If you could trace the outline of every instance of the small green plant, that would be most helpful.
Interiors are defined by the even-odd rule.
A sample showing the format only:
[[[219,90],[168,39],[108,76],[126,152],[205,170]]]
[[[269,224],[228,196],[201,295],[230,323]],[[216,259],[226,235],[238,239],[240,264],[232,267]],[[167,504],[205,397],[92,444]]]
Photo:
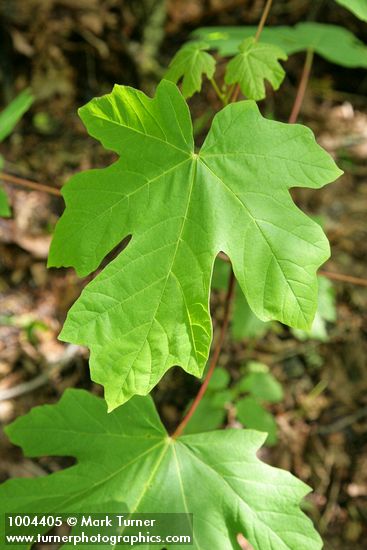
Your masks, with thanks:
[[[342,175],[331,157],[317,144],[311,130],[302,125],[286,124],[264,118],[254,100],[263,98],[265,79],[278,89],[285,73],[279,61],[292,51],[312,47],[326,55],[325,37],[329,31],[349,45],[341,54],[351,67],[364,49],[342,31],[298,25],[296,45],[282,38],[275,44],[262,31],[270,0],[257,30],[241,36],[239,53],[228,63],[223,83],[215,73],[215,61],[202,43],[186,44],[174,59],[152,99],[134,88],[116,85],[111,93],[93,100],[78,111],[90,135],[120,157],[108,167],[75,174],[62,190],[67,207],[57,226],[49,257],[49,266],[73,266],[81,277],[92,273],[124,237],[132,236],[126,248],[89,282],[69,312],[60,337],[64,341],[89,346],[91,378],[104,386],[106,402],[81,390],[68,390],[56,405],[37,408],[7,428],[8,436],[30,456],[50,454],[76,457],[77,465],[43,478],[7,481],[0,490],[2,512],[58,510],[64,512],[89,510],[108,511],[111,501],[126,512],[191,512],[194,516],[194,548],[237,548],[237,534],[243,534],[255,550],[320,550],[323,542],[299,505],[309,488],[288,473],[263,464],[255,454],[267,437],[270,444],[276,441],[275,423],[266,406],[282,399],[282,389],[264,365],[249,364],[238,383],[228,388],[228,373],[215,369],[229,322],[235,283],[238,295],[262,323],[277,320],[298,330],[310,330],[317,308],[319,267],[329,256],[329,245],[321,226],[297,208],[288,190],[294,186],[318,189]],[[176,431],[168,437],[149,394],[169,368],[178,364],[187,372],[200,378],[205,371],[213,335],[209,306],[214,262],[219,253],[225,253],[230,261],[223,322],[203,384]],[[201,149],[195,146],[189,107],[185,99],[201,89],[202,79],[207,77],[217,94],[219,107]],[[242,425],[267,431],[268,435],[246,429],[210,430],[223,422],[226,402],[233,402]],[[248,99],[236,102],[241,88]],[[182,80],[182,94],[176,84]]]
[[[293,327],[291,330],[294,336],[300,340],[313,339],[325,342],[329,340],[328,331],[328,324],[333,324],[336,320],[336,315],[335,294],[333,286],[330,281],[323,277],[319,277],[318,303],[318,307],[312,326],[307,330],[300,330]]]
[[[258,339],[262,337],[271,330],[280,331],[279,323],[263,321],[256,316],[251,309],[241,288],[237,285],[234,292],[232,318],[232,322],[230,330],[233,339],[237,341]],[[310,328],[306,330],[291,328],[292,333],[298,340],[314,339],[324,341],[328,341],[328,324],[333,324],[336,320],[336,309],[334,288],[331,282],[324,277],[318,276],[318,304],[316,313],[312,324]],[[218,261],[215,263],[212,281],[212,287],[222,291],[225,289],[230,271],[230,265],[226,262]]]
[[[23,90],[0,114],[0,142],[4,140],[13,130],[17,123],[32,104],[34,99],[29,90]],[[6,193],[2,186],[0,186],[0,216],[5,217],[10,217],[11,212]],[[0,171],[3,166],[3,159],[0,154]]]
[[[283,388],[270,372],[268,367],[262,363],[254,362],[249,362],[244,369],[244,375],[240,380],[233,388],[234,397],[240,397],[235,403],[237,418],[245,427],[265,432],[268,434],[266,442],[269,445],[274,445],[277,441],[277,426],[274,417],[266,408],[268,404],[279,403],[283,398]]]
[[[23,331],[28,341],[33,344],[37,342],[37,332],[40,331],[47,330],[47,325],[42,321],[29,314],[23,315],[0,315],[0,326],[12,326],[17,328]]]
[[[230,380],[230,374],[224,369],[217,366],[210,380],[207,390],[190,421],[185,428],[185,434],[206,432],[220,428],[224,424],[227,412],[226,408],[232,403],[232,393],[229,388]],[[187,408],[187,412],[193,403],[190,401]]]
[[[230,377],[227,371],[222,368],[217,368],[210,381],[206,392],[190,421],[185,428],[185,433],[199,433],[219,428],[224,423],[227,412],[231,411],[232,420],[237,418],[245,427],[268,433],[265,444],[274,445],[277,441],[277,426],[274,418],[267,408],[268,404],[279,403],[283,398],[283,388],[270,372],[266,365],[256,362],[250,362],[241,369],[241,378],[234,384],[230,386]]]

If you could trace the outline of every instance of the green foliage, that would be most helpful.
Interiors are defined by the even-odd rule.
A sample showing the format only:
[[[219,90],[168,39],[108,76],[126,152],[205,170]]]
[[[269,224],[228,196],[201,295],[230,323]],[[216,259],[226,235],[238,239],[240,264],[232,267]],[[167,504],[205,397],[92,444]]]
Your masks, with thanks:
[[[232,316],[231,328],[230,328],[233,339],[237,341],[240,341],[244,339],[250,339],[261,338],[270,330],[273,325],[272,323],[260,320],[252,311],[245,296],[239,287],[237,285],[235,293],[235,297]]]
[[[206,75],[208,79],[212,79],[215,69],[216,62],[212,55],[207,53],[208,45],[204,42],[190,42],[182,47],[176,54],[170,63],[168,71],[165,75],[165,79],[177,83],[182,77],[182,93],[185,98],[191,97],[195,92],[199,92],[201,89],[203,76]]]
[[[267,432],[268,436],[266,441],[267,445],[274,445],[277,441],[277,426],[272,414],[266,410],[266,404],[280,402],[283,398],[283,390],[281,385],[270,372],[268,367],[261,363],[249,362],[243,370],[243,375],[235,385],[228,389],[230,378],[228,372],[223,369],[217,369],[214,373],[207,390],[200,403],[185,429],[185,433],[199,433],[215,429],[221,426],[225,419],[225,406],[235,407],[237,419],[249,428]]]
[[[261,363],[251,362],[246,365],[245,374],[233,388],[234,395],[249,394],[236,401],[236,413],[239,420],[245,427],[266,432],[268,435],[266,442],[269,445],[274,445],[277,441],[277,426],[274,417],[266,408],[266,403],[279,403],[283,398],[283,390],[281,385],[270,372],[268,367]]]
[[[327,153],[317,145],[311,130],[299,125],[289,125],[264,119],[253,101],[245,101],[229,105],[216,115],[208,135],[199,153],[194,152],[191,120],[187,105],[174,83],[162,81],[153,100],[130,87],[116,86],[111,94],[92,101],[79,111],[90,134],[122,157],[108,168],[79,173],[63,188],[67,208],[57,226],[49,258],[50,266],[74,266],[82,276],[96,269],[104,257],[127,235],[132,234],[132,242],[85,289],[70,311],[60,339],[86,345],[91,349],[92,378],[105,386],[105,394],[110,410],[137,394],[147,394],[171,365],[179,364],[189,373],[200,376],[205,366],[211,341],[211,322],[208,307],[211,274],[215,257],[222,249],[230,258],[239,284],[254,312],[262,320],[274,318],[297,328],[309,328],[317,307],[317,269],[329,256],[328,242],[320,227],[295,207],[288,190],[293,185],[318,188],[340,176],[341,172]]]
[[[224,422],[226,414],[225,406],[232,401],[232,393],[228,389],[230,378],[229,374],[225,369],[217,367],[210,381],[206,392],[200,402],[194,414],[185,428],[185,434],[194,433],[200,433],[210,431],[219,428]],[[191,402],[188,407],[190,408]]]
[[[350,11],[354,14],[360,19],[364,21],[367,21],[367,0],[336,0],[336,2],[344,7]]]
[[[252,311],[240,287],[236,285],[234,292],[230,329],[231,336],[235,340],[240,341],[244,339],[249,339],[260,338],[266,334],[272,327],[272,323],[260,320]],[[212,281],[212,287],[219,290],[226,290],[227,283],[230,271],[230,264],[218,259],[214,265]]]
[[[279,47],[287,54],[291,55],[304,50],[311,49],[329,61],[350,68],[358,67],[367,68],[367,47],[348,30],[338,26],[319,23],[308,22],[300,23],[293,27],[284,26],[265,28],[262,33],[261,40]],[[231,56],[236,54],[239,45],[246,37],[253,36],[257,27],[247,26],[245,27],[210,27],[199,29],[194,33],[195,36],[207,41],[212,49],[218,49],[223,56]]]
[[[25,112],[29,109],[34,100],[34,98],[30,91],[26,89],[19,94],[0,114],[0,141],[3,141],[12,131],[17,123],[21,118]]]
[[[26,89],[19,94],[0,114],[0,142],[4,140],[12,131],[22,116],[29,108],[33,102],[34,98],[28,89]],[[5,217],[9,217],[11,213],[7,195],[4,189],[0,185],[0,216]],[[0,154],[0,171],[3,166],[3,160]]]
[[[292,328],[291,330],[294,336],[300,340],[315,339],[323,341],[328,341],[327,323],[335,323],[336,319],[336,315],[335,292],[332,283],[324,277],[319,276],[318,279],[318,301],[317,310],[312,324],[310,328],[306,330]],[[262,321],[254,314],[249,306],[245,296],[237,284],[235,290],[233,304],[232,317],[230,329],[233,339],[239,341],[246,339],[260,338],[273,328],[276,329],[276,324]],[[219,290],[224,290],[229,276],[230,268],[229,263],[219,260],[215,264],[213,273],[212,286]]]
[[[257,399],[251,396],[247,396],[239,400],[236,406],[237,412],[237,416],[241,423],[248,428],[257,430],[268,433],[266,443],[271,446],[277,442],[277,426],[274,417],[265,409],[261,406]]]
[[[328,339],[327,323],[335,323],[336,319],[336,315],[335,292],[332,283],[324,277],[319,277],[318,280],[319,287],[318,296],[318,308],[314,320],[310,329],[308,330],[292,329],[292,332],[297,339],[305,340],[310,338],[326,342]]]
[[[319,300],[324,312],[313,321],[317,304],[317,268],[328,258],[329,246],[321,228],[294,205],[288,190],[293,186],[320,188],[342,174],[330,157],[318,146],[311,131],[302,126],[282,124],[263,118],[253,100],[228,105],[215,116],[200,152],[195,149],[192,124],[186,99],[201,89],[204,76],[211,80],[219,98],[226,104],[237,82],[246,97],[257,101],[265,97],[265,79],[277,90],[286,74],[279,62],[291,53],[310,48],[330,60],[345,66],[367,66],[367,48],[349,32],[333,26],[310,23],[264,30],[261,43],[254,40],[255,28],[237,29],[223,41],[223,31],[205,31],[211,43],[190,42],[176,54],[153,99],[130,87],[116,85],[111,94],[93,100],[78,111],[89,133],[120,158],[110,166],[77,174],[63,189],[67,208],[57,227],[49,258],[49,266],[74,266],[80,276],[90,275],[124,238],[132,241],[89,282],[72,308],[59,338],[91,348],[91,378],[104,386],[109,412],[125,402],[108,416],[104,401],[81,390],[68,390],[57,405],[36,408],[7,428],[10,439],[32,457],[48,454],[76,457],[77,465],[38,479],[10,480],[0,487],[0,512],[149,512],[192,512],[195,518],[194,548],[237,548],[237,534],[242,533],[255,550],[320,550],[322,542],[298,504],[309,488],[287,473],[264,464],[255,455],[266,436],[247,429],[212,431],[224,423],[227,408],[247,427],[267,432],[267,445],[277,442],[276,422],[267,408],[283,399],[283,389],[264,364],[250,362],[239,381],[232,385],[227,370],[216,369],[204,397],[180,438],[169,437],[159,418],[152,399],[145,396],[172,365],[180,365],[189,373],[201,377],[206,365],[212,337],[209,301],[215,259],[221,250],[229,257],[237,280],[232,331],[235,338],[255,337],[269,329],[269,319],[276,319],[294,328],[298,337],[326,337],[326,322],[335,317],[329,286],[319,286]],[[0,139],[5,137],[33,100],[27,91],[0,116]],[[214,82],[215,60],[207,51],[215,41],[224,53],[239,45],[240,52],[227,64],[222,90]],[[5,195],[0,188],[0,213],[10,214]],[[34,121],[45,134],[50,132],[44,116]],[[195,124],[198,132],[213,114],[210,110]],[[37,325],[25,326],[31,339]],[[182,80],[182,96],[175,84]]]
[[[7,195],[4,189],[0,186],[0,216],[3,217],[9,217],[11,214],[10,205],[9,207],[8,199]],[[1,162],[0,164],[0,170],[1,168]]]
[[[272,403],[279,403],[284,397],[282,386],[280,384],[270,372],[268,367],[264,364],[252,361],[247,364],[246,369],[246,373],[235,386],[236,392],[243,393],[250,393],[255,398]]]
[[[268,80],[275,91],[279,88],[285,76],[285,71],[277,60],[287,60],[287,55],[280,48],[271,44],[260,42],[256,42],[253,37],[249,37],[242,42],[239,47],[240,52],[227,64],[225,76],[225,83],[230,84],[239,83],[242,92],[246,98],[258,101],[265,98],[266,94],[264,81]]]
[[[243,533],[255,550],[320,550],[323,544],[310,521],[299,508],[299,502],[308,491],[308,487],[288,473],[266,465],[255,456],[264,436],[252,431],[236,429],[197,435],[185,435],[176,440],[169,438],[160,420],[150,397],[137,397],[108,416],[102,400],[82,390],[67,390],[57,405],[38,407],[5,429],[14,444],[22,446],[26,455],[31,457],[43,455],[72,456],[77,459],[77,465],[38,479],[23,478],[8,480],[0,489],[1,512],[42,512],[56,510],[60,513],[90,510],[109,511],[110,502],[121,503],[121,512],[157,513],[190,511],[194,514],[195,538],[193,548],[237,548],[236,536],[239,532]]]

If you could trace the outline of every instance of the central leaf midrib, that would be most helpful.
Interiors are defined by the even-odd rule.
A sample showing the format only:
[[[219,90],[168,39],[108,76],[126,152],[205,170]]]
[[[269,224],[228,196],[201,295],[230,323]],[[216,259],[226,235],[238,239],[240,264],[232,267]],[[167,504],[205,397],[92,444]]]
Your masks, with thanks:
[[[177,477],[179,481],[181,492],[182,499],[186,513],[189,514],[190,512],[187,505],[186,496],[184,488],[183,480],[180,469],[181,467],[176,450],[175,446],[175,442],[173,442],[172,447],[173,456],[176,464]],[[202,550],[196,538],[192,523],[191,523],[193,538],[193,542],[195,543],[198,550]]]
[[[159,470],[160,465],[167,453],[167,452],[171,445],[171,439],[167,436],[166,442],[163,439],[163,448],[161,453],[158,458],[156,463],[152,470],[150,475],[148,479],[145,483],[142,491],[140,495],[130,511],[130,515],[136,512],[136,511],[144,498],[146,494],[149,490],[153,481]]]
[[[164,280],[164,284],[159,298],[157,301],[157,305],[146,333],[146,335],[139,349],[136,353],[135,357],[125,375],[123,382],[124,383],[135,365],[135,361],[141,352],[148,338],[160,306],[162,301],[163,296],[170,276],[172,272],[181,239],[182,234],[184,230],[185,224],[190,206],[193,188],[194,188],[197,165],[196,161],[193,161],[192,177],[191,180],[188,194],[188,198],[186,207],[185,212],[182,218],[182,223],[173,255],[171,263],[166,276]],[[149,380],[149,386],[151,382],[152,372],[152,368],[151,370]]]
[[[301,160],[284,157],[277,155],[270,155],[258,153],[254,153],[245,151],[225,151],[225,153],[220,152],[216,153],[207,153],[203,152],[201,156],[203,162],[205,163],[204,157],[225,157],[231,155],[247,156],[258,157],[264,159],[267,163],[272,158],[278,160],[294,163],[300,165],[310,166],[314,168],[318,168],[322,170],[328,170],[324,166],[320,166],[312,162],[308,162]],[[212,148],[213,146],[209,147]]]

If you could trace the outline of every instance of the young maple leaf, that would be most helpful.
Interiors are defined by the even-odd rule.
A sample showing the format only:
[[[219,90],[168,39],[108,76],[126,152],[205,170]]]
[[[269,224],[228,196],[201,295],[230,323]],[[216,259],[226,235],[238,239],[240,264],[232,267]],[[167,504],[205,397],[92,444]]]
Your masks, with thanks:
[[[212,78],[214,74],[216,62],[212,55],[207,53],[208,45],[204,42],[189,42],[180,49],[173,58],[165,75],[164,79],[177,83],[182,77],[182,93],[187,99],[201,90],[203,75],[206,75],[208,79]]]
[[[311,131],[301,125],[289,125],[264,119],[253,100],[229,105],[217,114],[200,152],[195,154],[190,114],[187,105],[176,86],[169,81],[162,81],[153,100],[131,87],[116,86],[111,94],[93,100],[80,110],[81,117],[91,135],[120,156],[119,160],[105,169],[92,170],[75,175],[63,189],[67,208],[57,225],[49,257],[49,266],[74,266],[81,277],[95,270],[106,255],[127,235],[133,235],[130,243],[85,289],[70,310],[60,339],[88,346],[91,351],[90,367],[93,380],[104,385],[106,399],[111,410],[135,394],[146,395],[170,367],[177,364],[193,375],[201,376],[208,357],[212,334],[209,304],[211,277],[215,256],[223,250],[231,259],[236,278],[252,309],[260,319],[277,319],[293,327],[306,328],[311,325],[317,306],[317,269],[329,256],[328,242],[321,228],[294,205],[288,190],[293,186],[319,188],[342,174],[329,155],[317,144]]]
[[[226,68],[225,81],[228,84],[232,84],[239,83],[241,90],[246,98],[258,101],[266,97],[266,93],[264,81],[268,80],[275,91],[279,88],[285,76],[285,72],[278,60],[287,60],[287,55],[280,48],[274,45],[261,42],[256,42],[252,36],[244,40],[239,47],[240,52],[234,58],[230,60]]]

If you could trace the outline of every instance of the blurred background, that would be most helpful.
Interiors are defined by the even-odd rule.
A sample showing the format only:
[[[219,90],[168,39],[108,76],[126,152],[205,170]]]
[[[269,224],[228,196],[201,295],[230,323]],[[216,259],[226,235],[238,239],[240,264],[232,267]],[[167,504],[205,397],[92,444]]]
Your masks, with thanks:
[[[220,360],[221,370],[196,421],[196,430],[254,424],[253,412],[261,402],[260,421],[273,433],[260,457],[273,465],[288,469],[315,489],[305,505],[325,541],[326,550],[366,549],[367,531],[367,335],[366,285],[322,279],[318,323],[309,334],[299,333],[277,323],[257,323],[237,296],[236,319]],[[115,83],[132,85],[151,95],[177,50],[199,26],[257,25],[263,8],[263,0],[0,0],[0,112],[24,89],[30,87],[36,99],[11,134],[0,145],[0,153],[4,160],[3,172],[59,189],[75,171],[108,165],[115,157],[86,134],[76,109],[93,97],[109,92]],[[83,387],[101,395],[101,389],[90,382],[87,350],[58,342],[57,336],[68,309],[88,280],[79,280],[72,269],[46,270],[47,253],[53,229],[64,207],[60,196],[12,184],[2,179],[12,207],[12,217],[0,219],[0,420],[3,425],[37,405],[55,402],[67,387]],[[332,256],[324,269],[361,278],[366,276],[367,238],[367,69],[345,69],[316,56],[300,119],[314,130],[318,140],[334,157],[345,173],[337,182],[320,191],[296,190],[291,192],[300,207],[321,222],[331,242]],[[304,21],[316,21],[344,26],[367,44],[367,25],[331,0],[275,0],[267,25],[291,25]],[[174,429],[200,383],[177,368],[170,370],[153,393],[167,429]],[[1,435],[0,440],[0,481],[9,477],[43,475],[71,464],[71,460],[46,457],[29,461]],[[264,116],[286,121],[291,111],[304,59],[304,52],[291,56],[285,64],[287,76],[279,92],[270,94],[259,104]],[[205,82],[201,93],[188,102],[196,119],[197,142],[201,143],[214,112],[220,107],[212,89]],[[212,307],[214,328],[223,314],[223,267],[218,266],[215,274]],[[261,372],[268,377],[261,380],[273,389],[264,396],[256,387]],[[218,81],[224,73],[225,61],[219,58]],[[248,415],[249,398],[258,403]]]

